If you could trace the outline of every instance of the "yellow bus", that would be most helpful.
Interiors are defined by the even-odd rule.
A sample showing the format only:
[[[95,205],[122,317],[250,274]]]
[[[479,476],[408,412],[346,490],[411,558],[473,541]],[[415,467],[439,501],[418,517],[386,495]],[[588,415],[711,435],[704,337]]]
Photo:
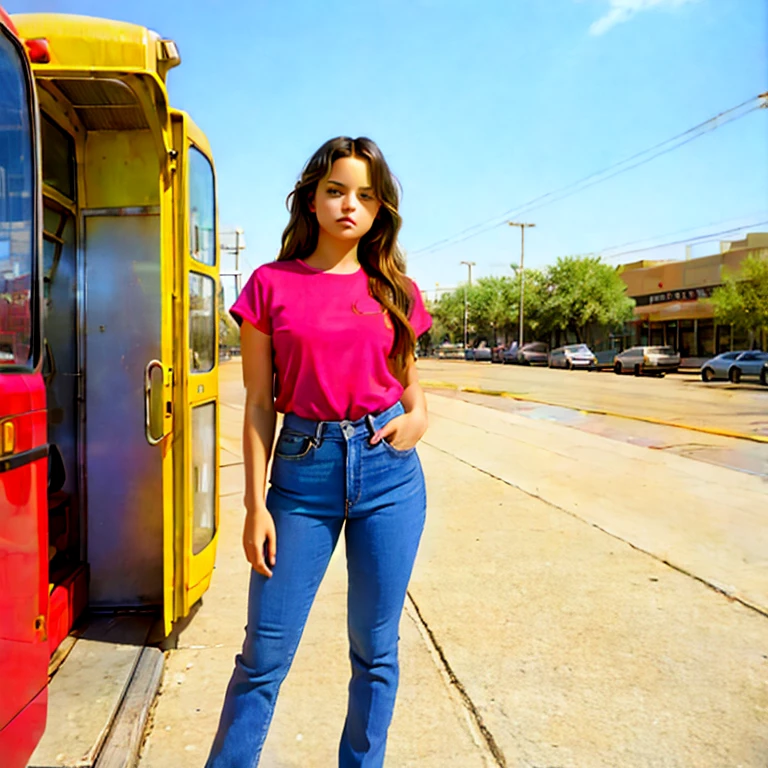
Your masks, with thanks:
[[[218,311],[219,256],[215,172],[210,143],[188,115],[170,106],[165,76],[181,60],[175,43],[143,27],[111,20],[52,14],[24,14],[11,17],[30,54],[39,107],[42,208],[42,370],[46,388],[49,460],[47,559],[50,585],[46,637],[52,653],[87,607],[97,612],[126,610],[158,616],[166,636],[208,588],[213,569],[218,529]]]

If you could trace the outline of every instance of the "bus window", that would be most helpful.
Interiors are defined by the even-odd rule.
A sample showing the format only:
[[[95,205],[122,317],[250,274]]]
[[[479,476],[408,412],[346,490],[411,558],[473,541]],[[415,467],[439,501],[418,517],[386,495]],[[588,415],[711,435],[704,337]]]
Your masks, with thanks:
[[[204,275],[192,272],[189,277],[189,289],[190,293],[189,310],[189,331],[190,371],[195,372],[207,372],[212,370],[214,365],[216,320],[216,315],[214,299],[214,280]]]
[[[190,147],[189,156],[189,189],[190,211],[190,255],[197,261],[212,267],[215,263],[215,242],[214,231],[215,217],[215,195],[213,170],[209,161],[201,152],[194,147]]]
[[[192,428],[191,432],[193,485],[193,520],[192,543],[193,554],[198,554],[209,544],[215,534],[216,454],[216,403],[207,403],[192,408]]]
[[[44,115],[41,117],[41,128],[43,155],[43,183],[53,188],[71,200],[75,200],[75,181],[74,162],[75,154],[74,143],[70,135]]]
[[[3,34],[0,38],[0,81],[4,85],[0,89],[0,371],[28,371],[34,369],[36,362],[33,358],[33,328],[38,319],[34,310],[34,296],[33,229],[34,219],[32,134],[27,105],[27,87],[19,57],[11,42]]]

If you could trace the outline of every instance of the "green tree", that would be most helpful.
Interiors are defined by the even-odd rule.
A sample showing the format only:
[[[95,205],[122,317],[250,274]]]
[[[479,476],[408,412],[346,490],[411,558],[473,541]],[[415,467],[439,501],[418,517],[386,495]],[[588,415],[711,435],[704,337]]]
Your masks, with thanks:
[[[594,256],[571,256],[558,258],[557,263],[546,271],[543,281],[539,287],[541,305],[538,320],[546,331],[571,330],[580,342],[586,341],[587,329],[591,325],[618,327],[632,318],[634,301],[626,295],[626,286],[614,268]]]
[[[514,280],[509,277],[481,277],[471,289],[469,297],[470,309],[470,322],[477,337],[485,338],[492,346],[498,337],[508,337],[516,320],[517,304],[514,298]]]
[[[447,335],[452,343],[460,342],[463,338],[464,298],[463,287],[455,291],[443,294],[438,301],[432,304],[433,328],[431,333],[435,344],[441,344]]]
[[[544,340],[549,334],[553,326],[550,309],[547,303],[548,294],[547,290],[548,282],[547,276],[543,271],[532,269],[524,269],[524,335],[526,341],[537,340]],[[510,307],[513,314],[513,323],[516,333],[519,326],[520,275],[517,271],[512,286],[513,296],[510,301]]]
[[[739,272],[725,275],[723,285],[715,289],[712,296],[716,322],[727,325],[732,325],[738,329],[747,332],[750,337],[750,343],[754,342],[755,337],[763,329],[768,330],[768,260],[756,254],[750,254],[744,261]]]
[[[437,345],[447,337],[454,343],[463,341],[464,316],[464,292],[467,287],[469,341],[474,344],[483,339],[492,345],[498,338],[507,342],[517,337],[520,288],[519,275],[498,277],[482,277],[470,287],[462,285],[452,292],[442,296],[439,301],[431,304],[433,320],[432,338]],[[539,307],[543,281],[543,275],[535,270],[526,270],[525,309],[526,337],[539,332],[541,324]]]

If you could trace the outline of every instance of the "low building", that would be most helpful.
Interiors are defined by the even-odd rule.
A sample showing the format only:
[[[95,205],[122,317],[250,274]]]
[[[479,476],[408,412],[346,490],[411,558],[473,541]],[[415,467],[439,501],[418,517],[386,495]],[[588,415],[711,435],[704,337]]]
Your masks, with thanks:
[[[683,358],[706,358],[727,350],[749,348],[749,336],[728,325],[717,325],[710,297],[714,289],[723,284],[725,275],[739,272],[743,260],[749,255],[756,254],[768,260],[768,233],[750,233],[744,240],[721,243],[720,254],[680,261],[652,262],[643,261],[624,265],[618,269],[628,289],[628,295],[635,299],[634,320],[626,326],[623,339],[616,338],[616,345],[624,348],[636,345],[670,346],[675,348]],[[755,343],[763,349],[767,348],[768,339],[764,330]]]

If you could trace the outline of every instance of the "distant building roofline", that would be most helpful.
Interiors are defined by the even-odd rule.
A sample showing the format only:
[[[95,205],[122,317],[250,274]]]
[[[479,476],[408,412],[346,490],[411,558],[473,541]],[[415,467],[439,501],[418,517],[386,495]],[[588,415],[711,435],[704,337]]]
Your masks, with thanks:
[[[616,268],[618,273],[654,268],[665,265],[684,262],[689,264],[697,262],[702,262],[731,253],[747,251],[768,249],[768,232],[754,232],[748,234],[744,239],[732,241],[721,241],[719,251],[694,258],[655,260],[646,259],[635,261],[620,265]]]

